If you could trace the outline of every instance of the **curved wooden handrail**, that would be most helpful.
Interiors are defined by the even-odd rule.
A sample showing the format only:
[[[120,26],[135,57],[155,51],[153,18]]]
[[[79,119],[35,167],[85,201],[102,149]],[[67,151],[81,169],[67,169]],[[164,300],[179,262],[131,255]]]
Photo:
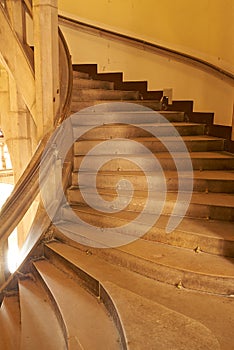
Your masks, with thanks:
[[[60,125],[62,121],[66,118],[69,113],[70,109],[70,104],[72,96],[73,80],[73,71],[71,57],[66,41],[62,32],[60,28],[58,30],[59,35],[60,53],[60,57],[62,56],[62,50],[65,55],[64,57],[67,64],[65,68],[60,59],[60,69],[64,69],[62,71],[66,70],[67,80],[61,73],[60,80],[60,106],[59,110],[56,115],[55,120],[55,125]],[[62,94],[65,96],[61,96],[62,88],[62,84],[65,88],[65,92]],[[64,97],[66,98],[61,98]]]
[[[112,39],[123,42],[141,49],[150,51],[158,54],[165,55],[174,59],[199,68],[203,70],[208,71],[213,74],[217,75],[221,78],[229,79],[234,84],[234,75],[230,72],[223,69],[211,63],[197,57],[184,53],[147,41],[138,38],[123,34],[86,23],[84,22],[69,18],[65,16],[59,15],[59,23],[65,25],[70,26],[101,37],[109,39]]]

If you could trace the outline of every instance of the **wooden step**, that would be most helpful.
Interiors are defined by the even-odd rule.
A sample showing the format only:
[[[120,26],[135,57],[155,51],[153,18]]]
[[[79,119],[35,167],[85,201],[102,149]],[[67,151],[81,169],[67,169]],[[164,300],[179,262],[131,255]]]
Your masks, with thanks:
[[[110,160],[110,155],[97,155],[75,156],[74,159],[74,171],[77,171],[80,167],[85,157],[86,164],[82,167],[82,171],[93,171],[97,169],[102,165],[102,171],[140,171],[138,164],[141,164],[141,168],[148,172],[158,171],[158,165],[152,157],[152,155],[144,154],[132,155],[134,154],[113,154]],[[234,156],[223,152],[193,152],[189,154],[192,164],[194,170],[234,170]],[[188,170],[188,153],[174,153],[173,160],[170,154],[165,152],[163,153],[156,153],[154,154],[164,171],[174,171],[179,168],[181,172]]]
[[[106,100],[135,100],[139,99],[139,93],[136,91],[124,91],[116,90],[96,89],[74,89],[72,93],[72,101],[85,101]]]
[[[207,342],[210,338],[209,333],[205,334],[204,340],[199,324],[206,328],[206,330],[210,329],[212,336],[216,338],[216,343],[210,343],[211,349],[216,349],[228,350],[232,347],[233,331],[233,323],[229,321],[233,318],[234,301],[233,298],[225,298],[209,294],[194,292],[188,292],[183,288],[177,288],[168,284],[164,284],[132,272],[126,269],[116,265],[110,264],[97,256],[98,251],[90,249],[87,254],[87,247],[76,245],[76,249],[66,244],[56,243],[52,243],[46,246],[46,254],[63,269],[66,261],[81,278],[90,278],[99,281],[108,291],[118,308],[118,312],[121,317],[121,310],[123,313],[124,321],[128,316],[128,312],[132,312],[132,316],[136,315],[135,321],[144,323],[132,334],[133,338],[132,341],[152,340],[152,345],[149,345],[149,349],[154,349],[154,345],[157,339],[162,339],[159,349],[165,345],[164,341],[167,337],[164,331],[169,332],[177,325],[179,326],[175,333],[175,342],[169,346],[166,343],[166,349],[187,349],[188,344],[191,349],[197,350],[198,343],[202,348],[209,349],[209,345]],[[140,302],[141,308],[137,307],[139,299],[135,296],[140,296],[149,300],[154,303],[159,304],[177,312],[177,315],[172,314],[174,321],[166,325],[160,322],[162,320],[160,316],[165,313],[158,310],[155,314],[155,320],[152,320],[151,315],[154,315],[155,306],[153,303],[151,308],[145,310],[145,304],[142,299]],[[125,298],[129,301],[123,303],[121,309],[120,306],[118,296],[122,297],[121,288],[129,291],[134,294],[134,298]],[[190,320],[188,327],[186,320],[180,327],[180,314],[185,314]],[[120,288],[120,290],[110,288],[105,281],[108,281]],[[181,345],[181,340],[186,339],[190,333],[191,341],[187,340],[185,346]],[[135,322],[131,317],[131,322],[128,322],[128,327],[135,326]],[[160,325],[160,330],[155,333],[150,329],[154,329]],[[140,341],[139,349],[145,348]],[[148,331],[156,336],[148,336]],[[145,329],[145,336],[140,332]],[[134,313],[139,311],[139,317]],[[195,331],[194,335],[192,334],[193,326]]]
[[[161,152],[168,152],[168,148],[173,150],[174,152],[181,151],[181,140],[176,137],[172,137],[163,137],[159,139],[152,137],[144,137],[134,138],[133,141],[142,145],[146,148],[146,153],[149,150],[154,153]],[[224,140],[217,138],[205,136],[183,136],[182,139],[189,152],[216,151],[220,151],[224,150]],[[74,151],[75,155],[84,155],[87,153],[104,140],[80,140],[74,144]],[[114,140],[114,152],[117,153],[123,154],[131,151],[134,152],[134,146],[130,144],[128,140],[119,139],[121,140]],[[110,152],[108,148],[106,152]]]
[[[83,72],[73,71],[73,79],[90,79],[90,77],[88,73]]]
[[[211,255],[203,253],[199,254],[183,249],[156,243],[149,242],[142,240],[137,241],[114,251],[114,258],[126,266],[126,262],[135,272],[142,273],[150,278],[154,278],[163,282],[175,285],[180,282],[185,288],[213,293],[231,295],[234,291],[234,271],[233,267],[234,259]]]
[[[61,329],[48,296],[38,282],[31,280],[23,280],[19,282],[20,303],[21,315],[21,345],[20,349],[25,350],[33,350],[46,349],[51,350],[66,349],[66,343]]]
[[[232,295],[234,292],[234,271],[233,267],[234,259],[203,253],[198,254],[193,251],[182,248],[175,247],[155,242],[151,242],[141,239],[119,248],[99,249],[98,255],[107,261],[127,268],[142,275],[155,280],[173,285],[180,285],[187,289],[223,295]]]
[[[97,73],[97,65],[91,64],[89,65],[76,65],[75,69],[83,71],[89,74],[92,78],[93,79],[99,79],[103,81],[107,80],[114,83],[115,87],[115,89],[122,90],[130,90],[139,91],[145,100],[146,99],[158,99],[160,100],[163,94],[163,91],[147,91],[147,81],[123,81],[123,73],[119,72],[109,73]]]
[[[70,238],[75,240],[79,237],[79,242],[83,241],[86,246],[88,240],[95,239],[95,235],[100,233],[100,227],[114,227],[117,234],[116,239],[124,239],[126,244],[125,235],[129,242],[134,240],[139,237],[139,229],[146,233],[142,238],[150,241],[154,241],[188,249],[202,251],[207,253],[230,257],[234,257],[234,250],[233,223],[214,220],[204,220],[184,217],[177,227],[169,235],[166,231],[169,218],[167,215],[162,215],[156,220],[155,216],[152,218],[145,215],[143,221],[137,218],[134,213],[126,212],[115,214],[116,215],[98,212],[93,209],[86,207],[72,207],[75,214],[82,220],[92,226],[88,227],[80,221],[79,225],[73,223],[74,219],[67,207],[63,208],[61,214],[62,221],[56,224],[62,231],[66,233]],[[134,220],[135,225],[131,229],[128,226],[128,233],[123,227]],[[156,221],[151,228],[146,224],[152,222],[153,218]]]
[[[71,112],[74,113],[89,107],[93,107],[93,109],[89,109],[95,111],[97,107],[98,106],[103,105],[106,101],[98,99],[100,100],[80,101],[72,100],[71,105]],[[162,109],[162,105],[160,101],[144,100],[134,100],[134,104],[138,105],[139,106],[143,106],[157,111]],[[124,99],[124,104],[133,104],[133,100],[128,100]],[[109,100],[108,102],[112,104],[112,103],[116,103],[116,100]]]
[[[86,171],[84,176],[80,176],[79,181],[79,186],[92,186],[95,178],[95,187],[99,188],[114,189],[116,190],[118,184],[119,190],[123,187],[118,183],[120,179],[126,179],[131,183],[133,187],[139,190],[151,190],[153,189],[150,184],[155,176],[159,176],[157,172],[149,172],[146,176],[150,179],[150,183],[146,181],[145,175],[142,171],[130,172],[127,171],[111,172],[99,171],[98,172]],[[234,171],[230,170],[222,171],[223,170],[214,171],[210,170],[200,171],[197,170],[192,173],[193,179],[193,189],[195,192],[218,193],[220,192],[225,193],[234,193],[234,188],[233,184],[234,178]],[[177,171],[165,171],[164,175],[167,187],[167,191],[178,191],[178,176]],[[190,189],[191,174],[186,172],[179,175],[183,178],[183,189]],[[72,186],[78,186],[78,172],[72,172]]]
[[[73,78],[73,91],[77,89],[102,89],[113,90],[114,88],[114,83],[111,82],[101,81],[90,79],[75,78],[74,80]]]
[[[97,263],[96,265],[99,269],[99,274],[95,274],[95,270],[89,271],[88,265],[88,261],[82,253],[75,249],[61,244],[53,243],[46,246],[46,254],[48,258],[59,264],[60,268],[70,272],[72,278],[76,278],[75,271],[86,284],[88,279],[96,278],[96,282],[100,283],[100,292],[104,287],[107,294],[109,294],[117,310],[127,341],[127,348],[130,349],[153,349],[156,345],[161,349],[167,350],[168,348],[181,349],[181,344],[175,340],[175,332],[178,337],[183,334],[183,344],[187,344],[190,337],[196,334],[196,341],[190,343],[190,349],[197,348],[197,336],[200,336],[200,342],[207,348],[217,347],[218,343],[214,336],[206,327],[196,321],[145,297],[137,292],[133,292],[128,289],[128,283],[125,275],[125,286],[119,286],[118,283],[124,275],[125,271],[115,271],[112,265],[104,264],[94,257],[90,257]],[[101,278],[102,273],[106,271],[113,272],[108,279]],[[131,276],[133,279],[139,276]],[[79,265],[79,257],[81,260]]]
[[[78,126],[73,128],[74,136],[75,140],[79,137],[84,140],[97,139],[103,140],[110,139],[119,138],[132,139],[140,137],[149,137],[153,135],[156,137],[161,137],[165,136],[172,137],[178,136],[178,132],[182,136],[189,136],[204,135],[204,125],[200,124],[186,123],[178,122],[180,123],[153,123],[137,124],[133,125],[129,124],[110,124],[106,125],[98,126],[87,131],[87,126],[83,125]]]
[[[59,311],[66,330],[67,341],[70,349],[70,343],[73,343],[72,349],[100,349],[104,347],[108,349],[120,349],[121,347],[118,333],[113,322],[105,310],[103,304],[99,303],[97,298],[96,298],[89,293],[77,283],[69,277],[69,275],[63,273],[54,266],[45,260],[33,262],[33,264],[36,270],[51,296]]]
[[[121,124],[136,124],[138,125],[142,123],[145,124],[155,123],[176,122],[185,122],[185,116],[184,112],[168,111],[157,111],[147,110],[142,106],[140,106],[128,103],[122,103],[115,102],[113,105],[113,110],[107,111],[99,111],[97,107],[92,107],[91,110],[81,111],[72,117],[72,123],[73,127],[84,125],[88,125],[95,126],[102,124],[112,124],[116,123]],[[103,104],[102,106],[104,110],[108,104]]]
[[[185,216],[209,219],[219,220],[234,221],[234,194],[208,193],[193,193],[192,197]],[[144,210],[147,200],[147,213],[151,214],[155,213],[160,214],[162,208],[162,214],[167,215],[171,215],[175,206],[178,194],[174,192],[167,192],[165,202],[163,196],[160,196],[160,188],[157,190],[150,190],[151,198],[153,199],[149,199],[149,191],[143,191],[135,190],[133,197],[131,192],[125,189],[118,189],[119,194],[119,198],[122,198],[121,204],[126,203],[123,210],[130,211],[138,213]],[[98,189],[98,193],[104,201],[102,202],[96,194],[96,189],[85,187],[81,188],[77,187],[73,187],[67,190],[67,197],[70,204],[75,205],[84,205],[88,199],[88,203],[92,203],[93,207],[101,211],[105,211],[106,201],[108,202],[109,209],[114,208],[117,210],[121,210],[115,202],[117,194],[116,190],[104,189]],[[83,198],[83,194],[85,194],[85,198]]]

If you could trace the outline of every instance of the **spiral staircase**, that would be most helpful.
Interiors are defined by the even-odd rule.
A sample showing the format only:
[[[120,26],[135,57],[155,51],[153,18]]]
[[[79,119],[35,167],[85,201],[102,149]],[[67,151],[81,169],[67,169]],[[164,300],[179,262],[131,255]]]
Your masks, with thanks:
[[[92,72],[93,66],[74,66],[71,112],[82,115],[82,119],[74,120],[72,127],[75,140],[86,125],[91,129],[83,133],[74,144],[72,172],[66,188],[67,199],[60,208],[49,228],[39,240],[27,258],[15,274],[10,277],[1,290],[0,324],[1,328],[0,349],[166,349],[231,349],[233,342],[234,248],[233,225],[234,211],[233,182],[234,156],[224,151],[225,140],[206,135],[206,125],[190,122],[188,114],[183,109],[183,103],[180,111],[170,111],[170,105],[162,111],[161,92],[138,91],[140,84],[129,83],[130,90],[126,90],[127,85],[113,74],[99,74]],[[153,201],[143,221],[137,218],[144,208],[149,192],[145,169],[149,178],[157,178],[159,172],[147,162],[148,153],[136,154],[136,147],[129,147],[129,141],[143,145],[156,157],[162,167],[167,189],[162,212],[155,224],[141,237],[137,236],[139,230],[146,225],[154,207]],[[168,134],[167,120],[180,135],[189,152],[193,168],[193,192],[188,209],[179,225],[170,233],[166,233],[166,228],[174,208],[179,189],[179,177],[176,166],[183,165],[185,155],[180,152],[178,136]],[[108,228],[113,228],[123,237],[120,227],[134,221],[134,227],[126,234],[130,237],[129,244],[98,248],[97,236]],[[117,186],[123,178],[132,184],[134,189],[133,198],[126,187],[120,188],[119,194],[130,198],[122,211],[103,213],[103,203],[95,198],[95,188],[103,200],[111,204],[116,200]],[[102,143],[112,140],[112,147],[98,154],[89,155],[90,150]],[[82,177],[78,183],[78,172],[84,158],[89,158],[90,167],[82,170]],[[165,144],[175,150],[175,159],[171,157]],[[82,220],[78,226],[70,209]],[[103,163],[96,176],[97,158]],[[188,184],[191,179],[185,171],[183,182]],[[144,169],[133,163],[140,157]],[[95,207],[88,205],[84,199],[84,194]],[[156,127],[158,138],[150,132]],[[100,125],[100,114],[106,120]],[[112,155],[112,159],[106,163],[106,157]],[[95,187],[92,180],[94,173],[96,177]],[[160,113],[164,119],[155,120]],[[157,190],[160,194],[161,182]]]
[[[90,64],[71,65],[70,54],[63,36],[59,29],[60,84],[54,91],[53,97],[57,107],[52,135],[43,136],[28,166],[16,185],[14,191],[0,212],[0,325],[1,329],[0,346],[2,350],[122,349],[139,350],[146,349],[179,350],[216,349],[229,350],[233,348],[234,302],[234,239],[233,235],[234,201],[234,155],[228,152],[226,139],[211,136],[209,131],[213,120],[210,114],[193,112],[193,101],[173,101],[171,105],[161,91],[148,91],[147,82],[123,81],[123,73],[98,73],[98,65]],[[0,0],[2,54],[26,106],[36,122],[36,112],[35,55],[27,42],[27,19],[39,16],[31,1],[10,1]],[[23,260],[15,273],[9,274],[6,261],[7,241],[12,231],[21,221],[25,213],[32,209],[40,192],[42,199],[22,250]],[[47,14],[57,10],[52,6]],[[48,5],[41,1],[42,9]]]

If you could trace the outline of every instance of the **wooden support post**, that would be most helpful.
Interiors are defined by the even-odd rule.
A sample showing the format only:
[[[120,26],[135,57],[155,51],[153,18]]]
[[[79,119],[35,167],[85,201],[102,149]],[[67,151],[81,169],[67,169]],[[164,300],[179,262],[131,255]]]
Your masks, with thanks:
[[[0,168],[4,170],[6,169],[6,161],[4,153],[4,147],[5,143],[0,141],[0,154],[1,162],[1,166]]]
[[[6,0],[6,6],[10,19],[11,23],[21,42],[24,43],[26,42],[26,29],[25,16],[25,12],[23,8],[23,2],[19,0]]]
[[[59,106],[59,59],[58,36],[58,7],[57,0],[33,0],[34,41],[35,74],[36,92],[36,106],[37,114],[38,136],[39,140],[44,134],[52,129],[54,124],[54,119]]]

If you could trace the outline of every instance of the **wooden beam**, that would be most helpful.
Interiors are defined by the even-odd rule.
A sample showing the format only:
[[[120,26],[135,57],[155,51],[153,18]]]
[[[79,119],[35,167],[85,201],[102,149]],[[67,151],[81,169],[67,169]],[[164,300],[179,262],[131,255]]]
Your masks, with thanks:
[[[35,79],[36,85],[36,103],[38,122],[38,138],[40,139],[46,132],[51,131],[54,125],[55,114],[58,109],[60,101],[59,78],[59,58],[58,35],[58,9],[57,0],[34,0],[33,3],[34,38]]]
[[[26,105],[34,119],[35,123],[37,119],[36,116],[36,105],[35,82],[34,73],[32,68],[28,60],[27,56],[19,39],[17,35],[13,29],[7,16],[4,9],[0,5],[0,60],[11,76],[15,80],[18,90],[22,96]]]

